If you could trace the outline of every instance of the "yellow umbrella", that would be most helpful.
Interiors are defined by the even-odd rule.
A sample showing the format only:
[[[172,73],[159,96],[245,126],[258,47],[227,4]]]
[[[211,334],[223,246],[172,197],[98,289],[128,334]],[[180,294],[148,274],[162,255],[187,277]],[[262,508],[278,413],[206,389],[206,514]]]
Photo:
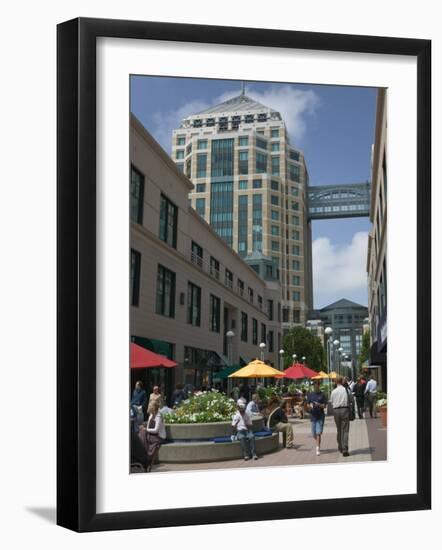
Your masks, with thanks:
[[[338,376],[338,374],[334,371],[330,372],[329,375],[330,379],[334,379],[333,380],[337,378]]]
[[[260,360],[254,360],[246,366],[230,375],[229,374],[229,378],[248,378],[281,377],[282,375],[281,371],[277,370]]]
[[[312,380],[316,380],[327,379],[329,378],[329,374],[328,376],[324,371],[320,371],[317,376],[312,377]]]

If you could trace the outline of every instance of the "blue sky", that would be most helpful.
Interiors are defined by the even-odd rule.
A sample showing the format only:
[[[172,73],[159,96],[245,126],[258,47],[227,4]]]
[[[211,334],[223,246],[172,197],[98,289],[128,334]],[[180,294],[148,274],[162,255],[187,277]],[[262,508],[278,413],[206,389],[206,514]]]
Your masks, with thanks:
[[[374,133],[376,98],[376,88],[367,88],[297,84],[246,82],[246,94],[279,111],[286,122],[292,144],[304,151],[309,172],[311,185],[364,182],[370,180],[370,159]],[[367,233],[370,227],[369,219],[364,218],[339,220],[314,221],[312,225],[313,241],[314,307],[319,308],[343,297],[367,305],[365,266]],[[131,82],[131,110],[169,154],[172,129],[178,127],[182,118],[239,94],[241,85],[240,81],[134,76]]]

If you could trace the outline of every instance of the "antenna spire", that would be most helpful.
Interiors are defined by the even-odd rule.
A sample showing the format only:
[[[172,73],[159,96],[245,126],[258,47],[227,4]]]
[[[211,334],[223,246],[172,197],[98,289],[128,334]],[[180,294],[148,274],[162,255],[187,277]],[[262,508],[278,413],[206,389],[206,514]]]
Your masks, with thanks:
[[[245,94],[245,81],[242,81],[241,86],[241,96],[244,96]]]

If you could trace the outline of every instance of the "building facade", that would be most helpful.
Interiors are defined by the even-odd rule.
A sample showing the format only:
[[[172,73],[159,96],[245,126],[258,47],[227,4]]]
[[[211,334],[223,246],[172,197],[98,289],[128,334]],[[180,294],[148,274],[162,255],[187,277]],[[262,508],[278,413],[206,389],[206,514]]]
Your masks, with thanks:
[[[370,364],[380,367],[383,388],[386,389],[387,347],[387,105],[386,90],[378,89],[375,136],[375,141],[372,152],[372,179],[370,217],[372,225],[369,237],[367,260],[368,284],[369,292],[368,301],[370,332],[371,345],[370,352]]]
[[[260,355],[259,343],[266,343],[265,358],[278,367],[278,344],[281,340],[281,287],[275,270],[267,270],[264,278],[231,248],[209,224],[205,222],[189,204],[188,195],[193,189],[193,185],[140,123],[132,115],[130,152],[131,168],[131,239],[130,267],[131,339],[154,351],[165,354],[179,363],[177,369],[159,369],[161,376],[174,376],[175,380],[158,380],[169,385],[181,381],[196,386],[210,385],[214,374],[227,365],[245,363]],[[263,258],[273,266],[271,260]],[[227,337],[228,331],[234,334]]]
[[[342,299],[318,310],[312,310],[310,314],[310,318],[305,327],[315,332],[325,344],[324,337],[324,331],[326,327],[331,327],[333,330],[332,340],[339,340],[340,345],[343,349],[342,355],[348,357],[347,363],[351,366],[355,374],[359,368],[359,354],[361,349],[363,332],[368,312],[368,308],[346,299]]]
[[[307,196],[308,174],[303,153],[291,145],[285,124],[278,112],[246,96],[243,89],[241,94],[209,109],[185,118],[172,135],[172,156],[180,170],[196,185],[189,196],[193,207],[242,258],[254,253],[260,253],[274,260],[282,289],[282,320],[284,333],[294,324],[304,324],[312,304],[311,226],[307,222]]]

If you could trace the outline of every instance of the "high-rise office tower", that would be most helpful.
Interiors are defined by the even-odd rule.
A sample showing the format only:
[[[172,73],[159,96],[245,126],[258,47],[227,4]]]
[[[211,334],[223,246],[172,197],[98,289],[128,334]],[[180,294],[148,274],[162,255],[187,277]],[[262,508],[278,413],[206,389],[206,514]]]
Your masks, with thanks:
[[[277,267],[282,287],[282,321],[284,332],[293,324],[304,324],[312,304],[311,235],[307,220],[308,174],[303,153],[291,145],[286,127],[279,112],[265,106],[246,95],[243,88],[239,95],[199,113],[184,118],[179,129],[173,130],[172,157],[179,168],[191,179],[195,186],[189,197],[193,207],[242,258],[264,256],[272,259]]]

